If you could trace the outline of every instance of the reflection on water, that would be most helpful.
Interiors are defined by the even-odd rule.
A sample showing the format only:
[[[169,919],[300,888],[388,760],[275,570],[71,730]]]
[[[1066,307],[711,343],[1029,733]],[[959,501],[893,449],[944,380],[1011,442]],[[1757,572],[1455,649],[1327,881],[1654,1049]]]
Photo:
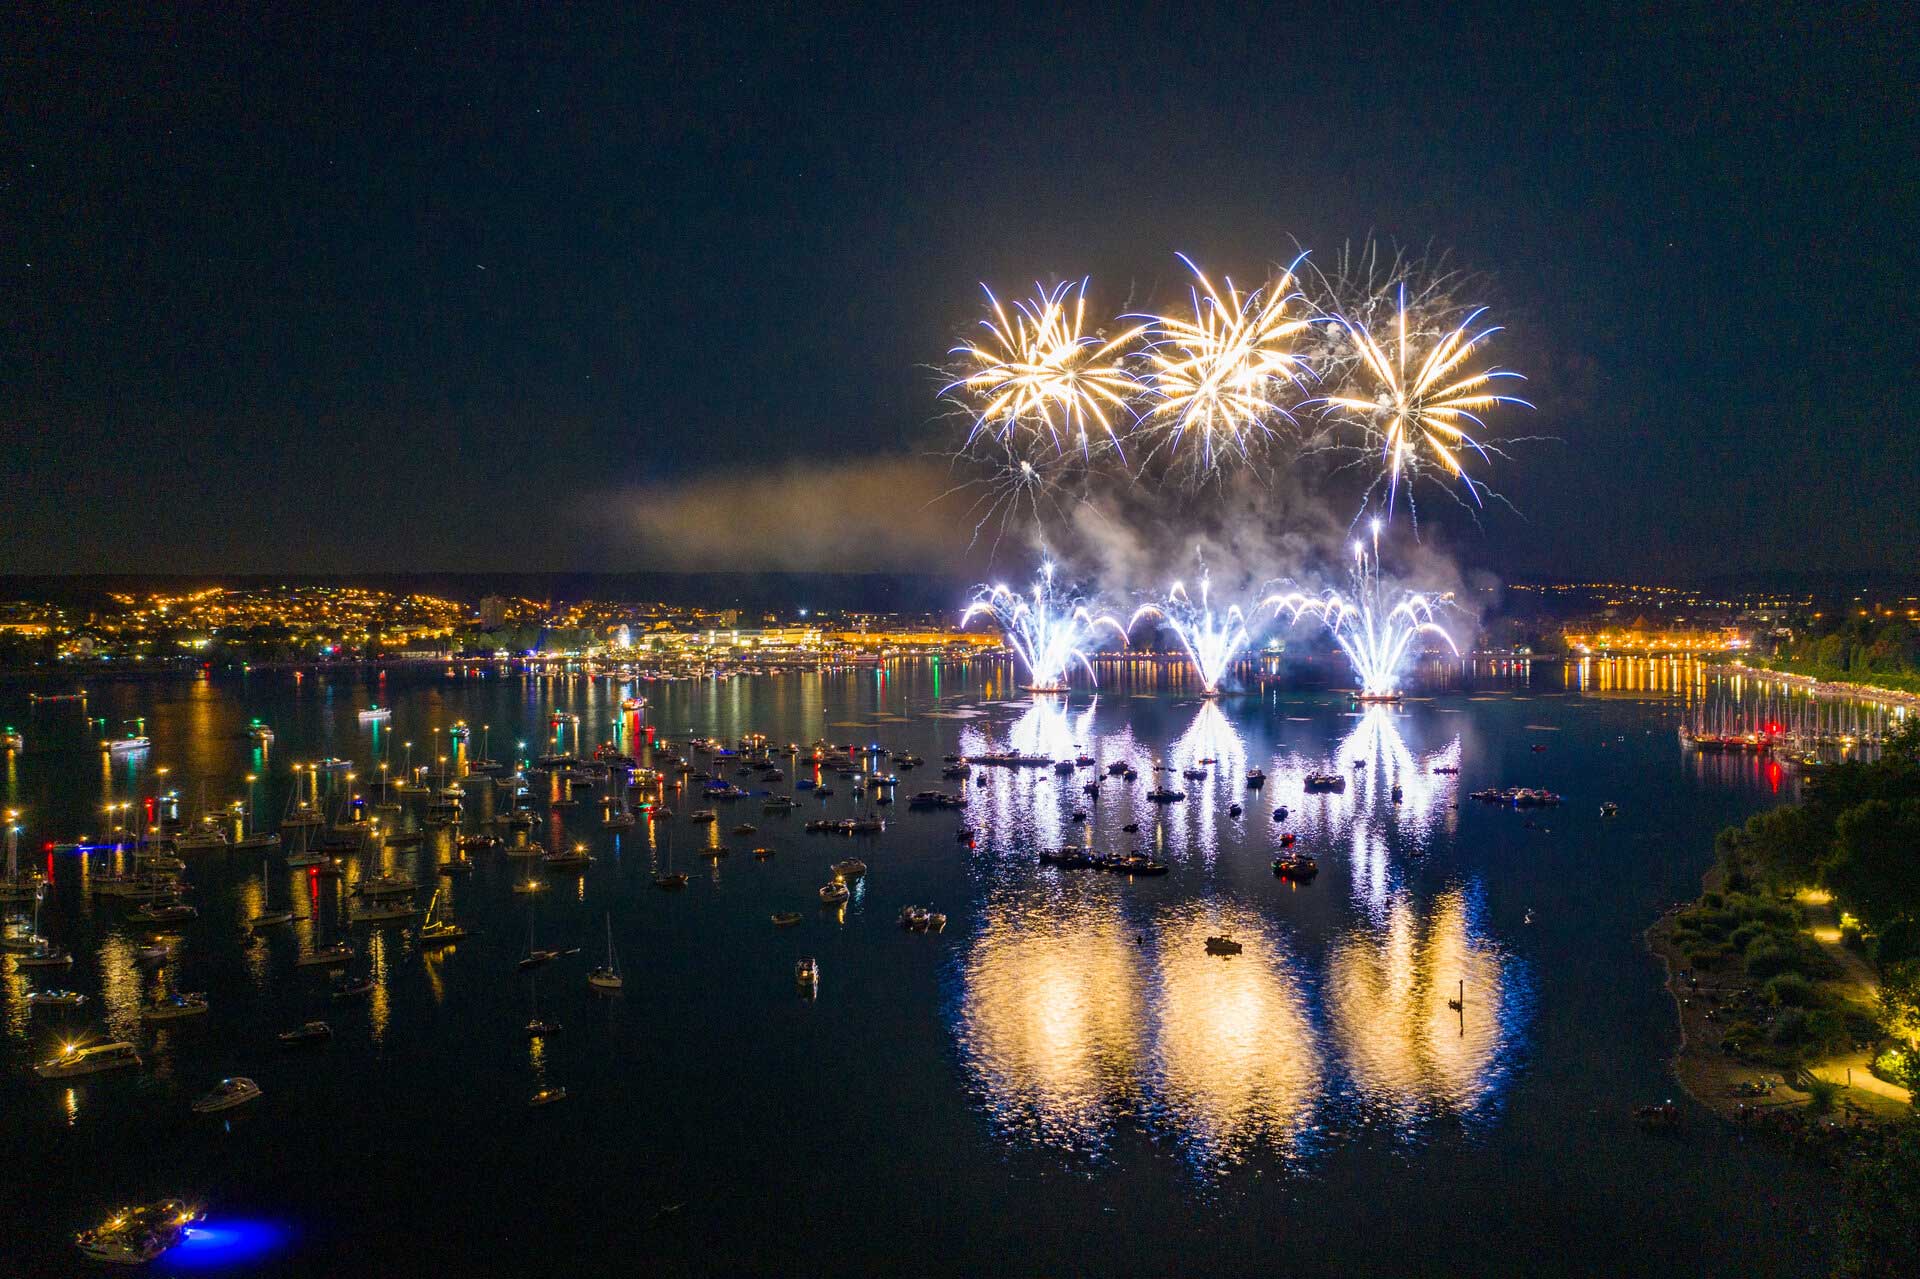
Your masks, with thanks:
[[[1253,913],[1242,908],[1190,903],[1158,920],[1152,949],[1156,984],[1152,1023],[1159,1099],[1168,1120],[1196,1158],[1207,1163],[1234,1162],[1258,1146],[1289,1154],[1310,1124],[1322,1077],[1320,1052],[1303,993],[1303,978],[1296,961]],[[1206,937],[1225,933],[1242,945],[1242,953],[1227,958],[1207,954]]]
[[[1380,924],[1355,928],[1334,943],[1327,958],[1326,998],[1330,1036],[1356,1089],[1371,1113],[1398,1127],[1439,1114],[1470,1116],[1487,1105],[1511,1069],[1525,1007],[1524,984],[1509,972],[1510,962],[1477,926],[1469,895],[1451,888],[1423,909],[1405,892],[1393,897]]]
[[[1113,898],[1079,887],[1056,893],[1006,896],[990,904],[965,961],[965,988],[955,1030],[978,1090],[995,1124],[1007,1133],[1044,1144],[1082,1151],[1097,1150],[1140,1089],[1145,1049],[1145,962]]]
[[[1101,736],[1089,708],[1076,714],[1051,698],[1030,705],[997,737],[990,723],[963,730],[963,750],[1012,749],[1062,760],[1081,753],[1133,762],[1143,773],[1137,784],[1106,776],[1075,842],[1106,846],[1098,832],[1132,818],[1156,853],[1198,852],[1210,868],[1243,817],[1230,811],[1235,802],[1256,807],[1254,821],[1273,841],[1289,830],[1323,858],[1349,860],[1356,917],[1316,954],[1258,900],[1222,891],[1171,900],[1153,886],[1053,873],[995,882],[962,961],[957,1037],[976,1094],[1000,1131],[1017,1140],[1097,1155],[1127,1118],[1177,1140],[1197,1168],[1227,1167],[1258,1153],[1291,1160],[1317,1148],[1321,1114],[1357,1098],[1366,1112],[1404,1136],[1437,1117],[1485,1114],[1510,1075],[1524,1030],[1525,986],[1508,957],[1484,934],[1473,895],[1455,886],[1425,901],[1408,887],[1408,862],[1456,829],[1461,738],[1449,733],[1434,750],[1414,751],[1399,731],[1405,710],[1370,706],[1319,753],[1248,754],[1244,710],[1204,702],[1165,751],[1159,775],[1128,730]],[[1032,769],[999,771],[969,815],[1020,851],[1050,846],[1087,773]],[[1348,780],[1343,792],[1305,794],[1306,774],[1335,769]],[[1186,802],[1155,808],[1142,801],[1156,781],[1187,792]],[[1230,958],[1208,954],[1207,937],[1228,934],[1243,948]],[[1245,773],[1258,763],[1269,775],[1266,793],[1249,800]],[[1257,810],[1270,804],[1290,807],[1286,822]]]

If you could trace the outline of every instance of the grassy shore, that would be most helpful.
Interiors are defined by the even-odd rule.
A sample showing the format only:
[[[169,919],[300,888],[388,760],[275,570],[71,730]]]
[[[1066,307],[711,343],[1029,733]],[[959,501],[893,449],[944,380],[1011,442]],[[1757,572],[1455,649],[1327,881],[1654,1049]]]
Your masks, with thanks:
[[[1912,1114],[1909,1090],[1874,1077],[1869,1068],[1877,986],[1870,964],[1841,943],[1837,926],[1824,915],[1831,905],[1818,899],[1791,901],[1726,891],[1724,867],[1717,865],[1706,875],[1700,900],[1666,912],[1644,935],[1648,949],[1662,960],[1677,1016],[1680,1042],[1671,1069],[1687,1094],[1722,1118],[1747,1122],[1775,1111],[1798,1110],[1835,1124],[1905,1118]]]

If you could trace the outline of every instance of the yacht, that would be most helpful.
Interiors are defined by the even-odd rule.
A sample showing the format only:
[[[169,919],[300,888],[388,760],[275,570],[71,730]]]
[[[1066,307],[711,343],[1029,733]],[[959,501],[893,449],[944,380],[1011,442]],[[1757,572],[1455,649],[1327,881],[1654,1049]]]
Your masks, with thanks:
[[[208,1093],[193,1103],[192,1109],[195,1114],[206,1114],[232,1109],[256,1100],[263,1094],[256,1082],[246,1077],[230,1077],[222,1080]]]
[[[78,992],[61,989],[46,989],[29,992],[25,1000],[31,1008],[48,1007],[71,1008],[82,1006],[86,1001],[87,996]]]
[[[20,969],[69,967],[72,963],[72,957],[67,951],[43,940],[27,951],[17,954],[15,958],[15,966]]]
[[[373,723],[389,721],[391,717],[391,708],[380,706],[376,704],[358,712],[358,720],[362,723]]]
[[[68,1043],[62,1046],[60,1054],[34,1067],[35,1074],[42,1079],[55,1079],[81,1076],[141,1065],[141,1060],[134,1045],[125,1041],[113,1041],[105,1043],[83,1046]]]
[[[249,926],[255,930],[289,923],[293,917],[292,909],[276,910],[271,908],[271,893],[267,862],[263,861],[262,868],[262,910],[249,919]]]
[[[411,918],[419,913],[411,901],[406,899],[379,898],[365,900],[351,912],[351,923],[378,923],[399,921]]]
[[[296,959],[295,963],[297,967],[329,967],[347,963],[354,957],[355,951],[352,942],[343,940],[326,946],[315,946],[312,950]]]
[[[197,993],[163,995],[153,1003],[141,1006],[139,1013],[140,1020],[145,1023],[152,1023],[204,1015],[210,1010],[206,995]]]
[[[417,891],[418,885],[411,877],[390,872],[383,872],[376,875],[362,878],[355,889],[356,895],[366,899],[409,896]]]
[[[276,1038],[283,1047],[296,1047],[330,1041],[333,1033],[329,1024],[322,1020],[308,1021],[297,1029],[279,1033]]]
[[[588,984],[594,990],[606,992],[617,992],[623,988],[623,979],[617,968],[617,959],[611,934],[610,913],[606,916],[607,948],[607,959],[604,966],[595,968],[589,975]]]
[[[94,1260],[121,1265],[140,1265],[152,1261],[179,1242],[188,1226],[199,1214],[179,1200],[165,1200],[153,1204],[122,1208],[100,1226],[77,1233],[73,1242],[81,1251]]]
[[[435,947],[452,943],[467,936],[466,930],[451,918],[437,913],[437,907],[441,894],[436,890],[429,903],[425,918],[418,931],[416,941],[421,947]]]
[[[593,859],[586,849],[584,844],[576,844],[571,850],[550,852],[541,858],[544,864],[554,869],[573,870],[583,870],[590,865]]]

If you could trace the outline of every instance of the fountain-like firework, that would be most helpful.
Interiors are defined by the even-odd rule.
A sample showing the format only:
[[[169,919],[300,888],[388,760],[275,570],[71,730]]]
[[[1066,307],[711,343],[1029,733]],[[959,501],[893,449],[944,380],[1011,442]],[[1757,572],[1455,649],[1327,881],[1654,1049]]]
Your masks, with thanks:
[[[1381,525],[1377,519],[1372,522],[1372,551],[1362,540],[1354,543],[1353,593],[1349,596],[1330,590],[1318,597],[1290,596],[1280,604],[1296,619],[1309,612],[1323,621],[1352,666],[1360,685],[1355,696],[1362,701],[1390,701],[1399,697],[1399,675],[1416,641],[1423,636],[1436,637],[1457,656],[1459,651],[1450,634],[1434,619],[1444,601],[1386,586],[1379,571],[1378,541]]]
[[[1128,630],[1149,615],[1157,617],[1177,636],[1201,680],[1203,697],[1218,697],[1221,684],[1236,661],[1254,639],[1250,627],[1264,609],[1286,603],[1286,597],[1270,596],[1249,604],[1244,610],[1238,603],[1216,612],[1210,597],[1210,576],[1203,568],[1197,601],[1180,581],[1174,583],[1163,600],[1140,607],[1129,621]]]
[[[1028,669],[1030,691],[1040,693],[1066,692],[1069,674],[1076,664],[1085,669],[1090,679],[1096,678],[1088,654],[1098,633],[1110,627],[1125,645],[1127,632],[1113,616],[1095,612],[1077,597],[1055,595],[1055,567],[1049,560],[1043,566],[1028,595],[1021,595],[1003,585],[979,586],[961,619],[962,629],[977,615],[991,616],[1002,629],[1006,643]]]

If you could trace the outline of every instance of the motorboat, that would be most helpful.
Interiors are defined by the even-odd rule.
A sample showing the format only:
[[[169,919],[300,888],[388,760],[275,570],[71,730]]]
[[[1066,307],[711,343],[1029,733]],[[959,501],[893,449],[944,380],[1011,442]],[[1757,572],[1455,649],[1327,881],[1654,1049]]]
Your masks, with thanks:
[[[1303,853],[1283,855],[1274,859],[1272,865],[1276,876],[1296,882],[1306,882],[1315,877],[1318,871],[1317,861],[1311,856]]]
[[[358,720],[362,723],[375,723],[388,721],[391,717],[391,708],[380,706],[376,704],[363,709],[358,712]]]
[[[276,1040],[284,1047],[302,1047],[327,1042],[332,1039],[333,1033],[329,1024],[322,1020],[307,1021],[299,1028],[279,1033]]]
[[[144,926],[162,926],[186,922],[199,917],[197,908],[179,901],[152,901],[133,912],[128,917],[130,922]]]
[[[30,1008],[48,1007],[67,1008],[79,1007],[86,1002],[87,996],[83,993],[62,989],[44,989],[30,992],[25,999]]]
[[[1207,936],[1205,943],[1206,952],[1211,955],[1228,956],[1240,954],[1243,950],[1243,945],[1227,936]]]
[[[175,993],[159,997],[153,1003],[144,1005],[140,1008],[139,1017],[143,1023],[156,1023],[205,1015],[210,1010],[206,995],[198,993]]]
[[[864,876],[867,870],[867,866],[863,861],[853,858],[847,858],[833,864],[832,868],[838,878],[846,880]]]
[[[556,870],[583,870],[589,866],[593,860],[583,844],[576,844],[572,849],[550,852],[542,857],[543,864]]]
[[[849,900],[850,895],[847,885],[839,881],[835,881],[822,886],[818,891],[819,898],[823,905],[832,906],[844,904]]]
[[[771,922],[776,927],[789,927],[797,925],[802,921],[803,916],[799,912],[784,911],[771,914]]]
[[[65,1044],[58,1055],[33,1067],[35,1074],[42,1079],[71,1078],[141,1065],[141,1060],[134,1045],[124,1040],[90,1045]]]
[[[99,1226],[79,1232],[74,1237],[75,1246],[93,1260],[122,1265],[141,1265],[152,1261],[177,1244],[199,1213],[181,1201],[168,1199],[147,1205],[121,1208]]]
[[[802,995],[810,997],[817,994],[819,985],[819,968],[816,960],[811,957],[803,957],[795,964],[795,979],[797,988]]]
[[[567,1096],[567,1091],[563,1086],[549,1085],[537,1089],[531,1096],[528,1103],[530,1107],[543,1107],[565,1100]]]
[[[1309,793],[1343,793],[1346,788],[1346,777],[1340,774],[1315,772],[1307,774],[1303,782],[1304,790]]]
[[[330,993],[335,1000],[346,1000],[371,994],[378,987],[374,976],[370,973],[358,979],[338,980]]]
[[[193,1103],[192,1109],[195,1114],[207,1114],[233,1109],[256,1100],[263,1094],[256,1081],[246,1077],[229,1077],[221,1080],[213,1089]]]

